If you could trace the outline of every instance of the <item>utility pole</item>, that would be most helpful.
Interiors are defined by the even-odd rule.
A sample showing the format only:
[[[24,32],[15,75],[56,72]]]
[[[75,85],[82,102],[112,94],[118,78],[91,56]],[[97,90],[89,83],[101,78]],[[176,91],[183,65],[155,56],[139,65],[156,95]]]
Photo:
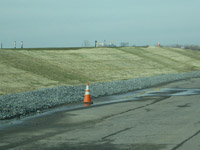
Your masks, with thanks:
[[[1,41],[1,49],[3,49],[3,43]]]
[[[104,40],[103,45],[103,47],[106,47],[106,40]]]
[[[16,50],[16,41],[14,41],[14,47]]]
[[[97,40],[95,40],[95,47],[97,47]]]
[[[21,41],[21,49],[23,49],[23,41]]]

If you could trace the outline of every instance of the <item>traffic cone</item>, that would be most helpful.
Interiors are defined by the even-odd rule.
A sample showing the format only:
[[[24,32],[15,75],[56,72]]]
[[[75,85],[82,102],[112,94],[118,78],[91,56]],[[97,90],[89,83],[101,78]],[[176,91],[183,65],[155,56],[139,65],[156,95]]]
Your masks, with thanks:
[[[160,47],[160,42],[158,42],[158,47]]]
[[[89,87],[89,83],[87,83],[85,92],[84,101],[84,105],[86,106],[90,106],[88,105],[93,104],[93,102],[91,100]]]

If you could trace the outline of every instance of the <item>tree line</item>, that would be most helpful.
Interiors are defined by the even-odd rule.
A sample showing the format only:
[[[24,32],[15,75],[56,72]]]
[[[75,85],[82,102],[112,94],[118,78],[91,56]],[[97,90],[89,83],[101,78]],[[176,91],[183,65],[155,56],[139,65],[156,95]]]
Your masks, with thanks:
[[[181,48],[195,50],[200,51],[200,46],[196,45],[184,45],[174,44],[176,45],[171,45],[166,47],[177,48]]]

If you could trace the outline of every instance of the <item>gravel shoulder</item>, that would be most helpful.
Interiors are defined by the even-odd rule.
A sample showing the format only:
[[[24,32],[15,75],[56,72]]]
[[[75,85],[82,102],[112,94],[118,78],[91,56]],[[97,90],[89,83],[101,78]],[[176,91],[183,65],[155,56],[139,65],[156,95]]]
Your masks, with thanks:
[[[9,94],[0,96],[0,120],[10,119],[18,117],[19,118],[26,115],[35,113],[38,111],[49,110],[47,109],[52,108],[66,104],[69,104],[79,102],[83,100],[85,89],[85,85],[79,86],[62,86],[50,88],[41,89],[29,92],[25,92],[14,94]],[[143,77],[126,80],[124,80],[94,84],[90,84],[91,97],[94,98],[110,95],[124,93],[130,91],[151,87],[157,85],[185,79],[194,78],[200,77],[200,71],[196,71],[188,73],[174,74],[161,75],[150,77]]]

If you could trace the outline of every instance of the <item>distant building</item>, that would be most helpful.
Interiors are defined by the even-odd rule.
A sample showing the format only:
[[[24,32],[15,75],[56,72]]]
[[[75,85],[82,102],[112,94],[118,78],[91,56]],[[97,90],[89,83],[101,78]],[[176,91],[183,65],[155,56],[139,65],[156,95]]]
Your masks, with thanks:
[[[97,42],[97,47],[105,47],[104,43]]]
[[[112,40],[109,45],[108,43],[107,45],[106,40],[103,41],[105,42],[99,42],[95,41],[95,47],[116,47],[116,46]]]

